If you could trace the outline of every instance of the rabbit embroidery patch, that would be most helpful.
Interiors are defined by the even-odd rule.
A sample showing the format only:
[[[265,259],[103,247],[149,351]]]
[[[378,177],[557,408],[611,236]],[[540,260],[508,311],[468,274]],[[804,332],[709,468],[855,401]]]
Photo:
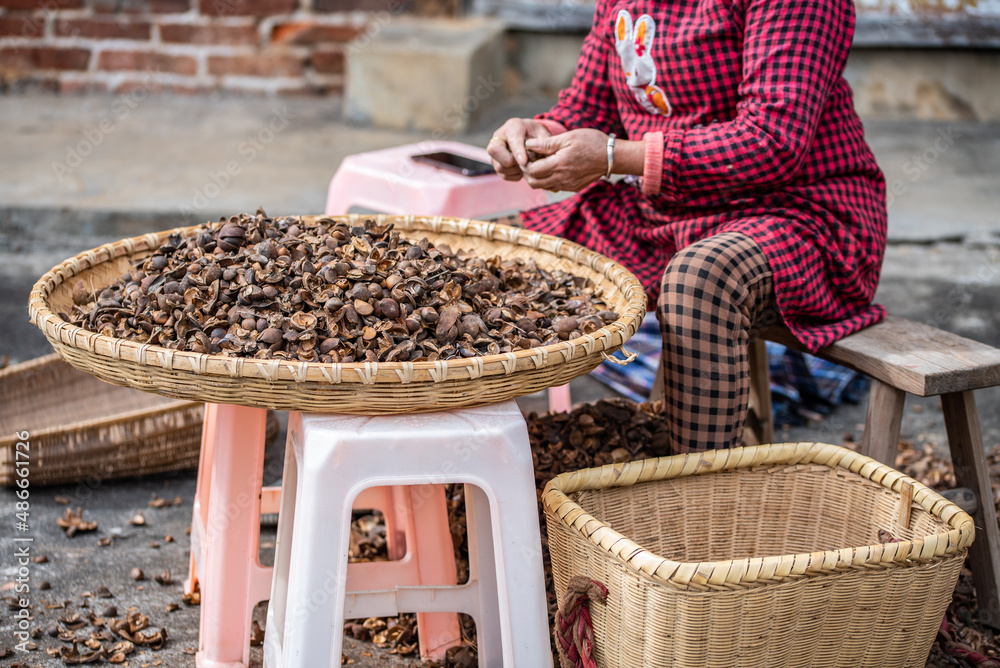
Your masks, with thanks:
[[[662,89],[656,85],[656,64],[653,59],[651,50],[656,28],[654,20],[648,15],[644,14],[633,24],[632,17],[627,10],[621,9],[618,14],[615,25],[615,47],[621,61],[627,84],[632,90],[637,101],[647,112],[667,116],[671,115],[671,107]]]

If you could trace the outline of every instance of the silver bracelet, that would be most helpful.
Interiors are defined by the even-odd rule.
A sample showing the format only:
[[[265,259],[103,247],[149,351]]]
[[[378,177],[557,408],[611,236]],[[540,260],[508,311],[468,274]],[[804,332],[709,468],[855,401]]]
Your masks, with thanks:
[[[608,138],[607,145],[607,170],[604,178],[611,178],[613,167],[613,150],[616,137],[615,133],[611,133]]]

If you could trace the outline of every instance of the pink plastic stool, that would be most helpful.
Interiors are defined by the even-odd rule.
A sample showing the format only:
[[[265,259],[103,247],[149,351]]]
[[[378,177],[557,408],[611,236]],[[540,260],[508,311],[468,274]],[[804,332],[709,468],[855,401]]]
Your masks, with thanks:
[[[569,383],[561,386],[551,387],[548,389],[549,409],[550,412],[569,412],[572,407],[571,393]]]
[[[281,487],[262,487],[266,421],[266,410],[232,405],[206,404],[201,453],[192,522],[190,572],[184,588],[190,593],[200,586],[201,596],[199,650],[196,656],[197,668],[244,668],[248,666],[252,611],[256,604],[270,597],[273,568],[262,566],[258,558],[261,513],[278,513]],[[424,553],[450,575],[435,574],[436,581],[455,583],[456,573],[443,488],[423,499],[414,497],[405,490],[382,486],[368,488],[359,496],[355,507],[380,509],[386,517],[389,559],[405,559],[408,542],[431,541],[442,547],[447,541],[447,553],[425,548]],[[459,641],[460,630],[456,616],[439,615],[440,619],[426,620],[420,636],[423,657],[441,659],[447,647]],[[403,574],[409,585],[423,584],[421,572]],[[415,524],[422,526],[420,535],[413,530]]]
[[[325,214],[332,215],[349,213],[352,207],[359,207],[380,213],[426,215],[442,215],[466,218],[482,217],[517,211],[545,204],[548,200],[545,191],[534,190],[523,181],[509,182],[495,174],[468,176],[413,161],[411,155],[447,151],[488,163],[490,159],[485,149],[457,142],[445,141],[428,141],[420,143],[346,156],[330,183]]]
[[[413,161],[410,156],[441,151],[454,153],[488,163],[490,159],[485,149],[467,144],[450,141],[427,141],[382,150],[347,156],[330,182],[325,210],[326,215],[344,215],[356,206],[379,213],[452,216],[468,218],[489,217],[543,205],[548,201],[545,191],[532,189],[524,180],[509,182],[495,174],[470,177]],[[571,407],[569,384],[548,389],[549,409],[554,412],[568,412]]]

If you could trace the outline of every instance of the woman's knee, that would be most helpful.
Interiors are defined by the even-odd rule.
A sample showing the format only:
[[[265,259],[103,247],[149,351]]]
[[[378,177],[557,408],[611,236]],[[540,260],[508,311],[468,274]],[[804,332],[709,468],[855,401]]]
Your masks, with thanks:
[[[686,322],[694,330],[714,329],[721,321],[745,331],[766,327],[780,321],[774,296],[771,270],[761,249],[752,239],[741,234],[729,233],[707,239],[689,246],[677,253],[668,264],[663,276],[657,312],[662,328],[667,323]]]
[[[669,262],[664,272],[661,283],[661,293],[668,301],[678,296],[714,299],[720,297],[737,298],[741,290],[741,277],[746,271],[742,265],[746,262],[746,242],[754,243],[742,235],[728,234],[699,241],[678,251]]]

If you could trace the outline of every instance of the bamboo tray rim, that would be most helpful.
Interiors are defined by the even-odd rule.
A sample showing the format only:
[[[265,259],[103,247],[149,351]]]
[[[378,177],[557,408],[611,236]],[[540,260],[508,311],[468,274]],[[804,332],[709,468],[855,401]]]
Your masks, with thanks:
[[[31,439],[36,440],[83,430],[159,417],[166,413],[171,413],[196,407],[204,403],[194,400],[176,399],[168,398],[158,394],[147,392],[151,399],[157,401],[154,405],[106,415],[101,417],[60,424],[49,428],[31,430]],[[79,371],[63,360],[59,353],[52,353],[10,366],[0,371],[0,377],[8,375],[12,376],[57,362],[63,363],[74,372]],[[0,435],[0,449],[10,449],[20,440],[14,435]],[[122,391],[129,388],[104,383],[114,390]],[[96,382],[105,382],[86,374]]]
[[[292,360],[265,360],[181,351],[107,336],[69,324],[50,309],[47,300],[55,288],[88,268],[158,248],[170,234],[191,232],[201,226],[180,227],[125,239],[88,250],[60,263],[41,277],[34,286],[29,297],[29,318],[52,341],[114,363],[128,363],[172,373],[192,374],[202,377],[243,378],[284,383],[363,384],[400,384],[468,380],[491,375],[511,375],[521,370],[551,367],[598,353],[609,356],[633,334],[645,313],[645,292],[636,277],[616,262],[565,239],[497,223],[439,216],[414,216],[349,214],[344,216],[297,215],[286,217],[316,220],[331,219],[357,223],[373,218],[380,224],[395,222],[407,225],[399,230],[478,237],[487,241],[543,251],[587,267],[614,283],[625,297],[626,306],[617,319],[592,333],[575,339],[513,352],[445,361],[321,363]]]
[[[544,488],[542,502],[551,519],[579,532],[585,539],[635,572],[657,583],[701,590],[740,589],[777,580],[795,579],[876,566],[903,566],[909,563],[922,563],[956,555],[967,549],[974,539],[974,520],[956,505],[917,481],[882,463],[843,447],[822,443],[801,442],[741,447],[633,461],[563,473],[550,480]],[[726,471],[731,472],[763,466],[791,466],[801,464],[815,464],[847,470],[899,494],[905,485],[912,485],[912,501],[945,523],[951,529],[917,539],[797,554],[698,562],[678,562],[652,553],[585,511],[569,494]]]

